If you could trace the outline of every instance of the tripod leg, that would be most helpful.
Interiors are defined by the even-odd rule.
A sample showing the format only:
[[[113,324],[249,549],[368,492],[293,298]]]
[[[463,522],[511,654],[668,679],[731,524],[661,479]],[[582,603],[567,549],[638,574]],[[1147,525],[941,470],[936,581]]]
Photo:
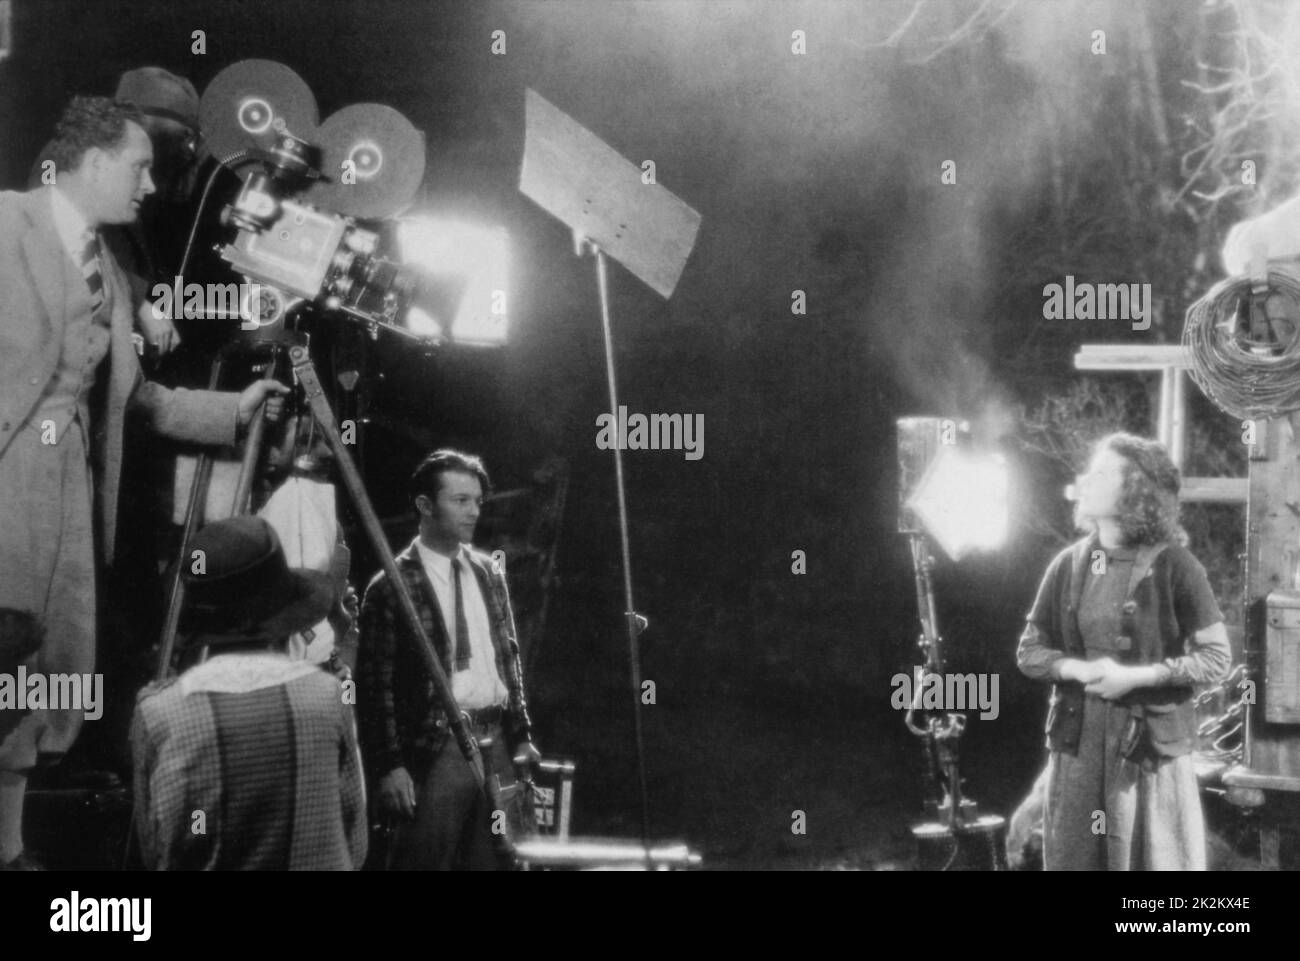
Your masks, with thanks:
[[[359,513],[366,536],[385,570],[416,644],[417,652],[434,684],[448,719],[448,725],[479,786],[484,786],[484,771],[481,757],[452,693],[450,684],[428,636],[424,630],[417,610],[394,559],[378,518],[363,485],[362,479],[339,432],[337,423],[306,348],[294,345],[290,351],[295,377],[303,387],[309,406],[335,457],[340,475]]]
[[[260,455],[265,427],[266,401],[262,401],[253,415],[247,434],[245,449],[241,464],[233,506],[233,514],[240,515],[248,512],[251,489]]]
[[[266,403],[265,399],[255,412],[248,428],[243,456],[234,499],[232,514],[237,515],[248,513],[251,490],[262,451],[266,424]],[[270,343],[271,356],[270,373],[274,372],[279,355],[280,344]]]
[[[181,573],[188,556],[188,547],[198,527],[198,521],[206,501],[211,476],[212,460],[210,454],[205,451],[197,458],[195,472],[191,482],[190,493],[177,558],[168,589],[168,603],[161,635],[154,680],[163,681],[170,676],[181,611],[184,604],[184,584]],[[136,818],[137,812],[134,799],[122,855],[122,868],[125,869],[137,847]],[[209,388],[214,390],[219,386],[225,351],[223,350],[214,358],[210,374]]]
[[[181,611],[184,603],[184,585],[180,574],[187,559],[188,546],[197,530],[199,518],[205,505],[211,476],[212,460],[210,454],[205,451],[198,456],[194,477],[191,482],[190,494],[175,567],[172,573],[168,591],[168,604],[161,636],[155,679],[161,682],[169,676]],[[219,385],[224,356],[224,351],[217,355],[213,362],[210,375],[209,389],[215,390]]]

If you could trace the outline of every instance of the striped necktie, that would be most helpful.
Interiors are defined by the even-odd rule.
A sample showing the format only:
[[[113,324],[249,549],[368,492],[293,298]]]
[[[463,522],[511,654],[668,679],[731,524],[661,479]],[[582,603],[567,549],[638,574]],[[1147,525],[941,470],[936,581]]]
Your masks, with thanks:
[[[86,242],[80,257],[79,264],[90,293],[92,314],[96,312],[103,303],[103,282],[100,266],[98,237],[96,231],[90,230],[86,232]]]
[[[468,669],[471,654],[461,581],[461,565],[458,558],[451,562],[454,593],[454,623],[455,627],[454,652],[454,670],[459,671]]]

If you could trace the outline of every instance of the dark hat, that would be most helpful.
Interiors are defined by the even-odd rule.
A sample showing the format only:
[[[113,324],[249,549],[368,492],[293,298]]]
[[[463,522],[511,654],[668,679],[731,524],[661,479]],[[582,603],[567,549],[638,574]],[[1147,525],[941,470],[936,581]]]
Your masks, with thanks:
[[[176,121],[196,131],[199,127],[199,98],[195,88],[191,82],[160,67],[146,66],[125,72],[120,78],[115,97],[118,101],[131,101],[147,115],[162,117]]]
[[[335,585],[329,574],[308,570],[290,569],[274,529],[262,518],[244,515],[216,521],[202,528],[190,542],[183,577],[187,595],[186,614],[181,626],[194,646],[281,640],[323,621],[335,602]]]

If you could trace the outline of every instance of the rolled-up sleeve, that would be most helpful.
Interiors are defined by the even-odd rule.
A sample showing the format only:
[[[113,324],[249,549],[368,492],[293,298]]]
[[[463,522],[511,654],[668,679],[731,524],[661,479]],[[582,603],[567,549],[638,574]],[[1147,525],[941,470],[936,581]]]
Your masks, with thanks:
[[[1213,684],[1223,680],[1229,674],[1231,666],[1231,651],[1225,628],[1221,622],[1198,632],[1187,641],[1188,653],[1181,657],[1165,659],[1162,663],[1170,672],[1169,685],[1194,685]]]
[[[1033,680],[1050,681],[1059,680],[1058,663],[1066,658],[1064,653],[1052,647],[1044,641],[1044,635],[1033,622],[1027,624],[1021,636],[1017,650],[1017,664],[1022,673]]]
[[[1221,613],[1204,568],[1190,552],[1179,556],[1173,572],[1174,608],[1180,630],[1186,635],[1185,652],[1181,657],[1165,659],[1162,663],[1172,673],[1168,683],[1175,685],[1195,685],[1216,683],[1224,679],[1230,671],[1232,655]]]
[[[1053,635],[1055,588],[1060,560],[1049,566],[1040,584],[1033,606],[1026,619],[1026,626],[1020,638],[1017,650],[1017,664],[1022,673],[1031,679],[1043,681],[1054,681],[1059,679],[1057,664],[1066,657],[1061,649],[1063,641]]]

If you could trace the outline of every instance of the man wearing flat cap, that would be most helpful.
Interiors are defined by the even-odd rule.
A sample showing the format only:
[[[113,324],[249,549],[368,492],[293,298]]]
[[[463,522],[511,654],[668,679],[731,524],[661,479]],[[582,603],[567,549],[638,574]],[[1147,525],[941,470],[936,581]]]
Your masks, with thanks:
[[[335,591],[329,574],[289,569],[274,529],[262,518],[241,515],[207,525],[192,540],[193,565],[183,573],[189,605],[182,629],[188,651],[207,651],[208,658],[167,683],[147,687],[139,696],[132,732],[137,829],[146,866],[153,869],[258,870],[359,870],[368,851],[365,795],[348,686],[313,663],[290,659],[285,650],[290,636],[320,622],[334,603]]]

